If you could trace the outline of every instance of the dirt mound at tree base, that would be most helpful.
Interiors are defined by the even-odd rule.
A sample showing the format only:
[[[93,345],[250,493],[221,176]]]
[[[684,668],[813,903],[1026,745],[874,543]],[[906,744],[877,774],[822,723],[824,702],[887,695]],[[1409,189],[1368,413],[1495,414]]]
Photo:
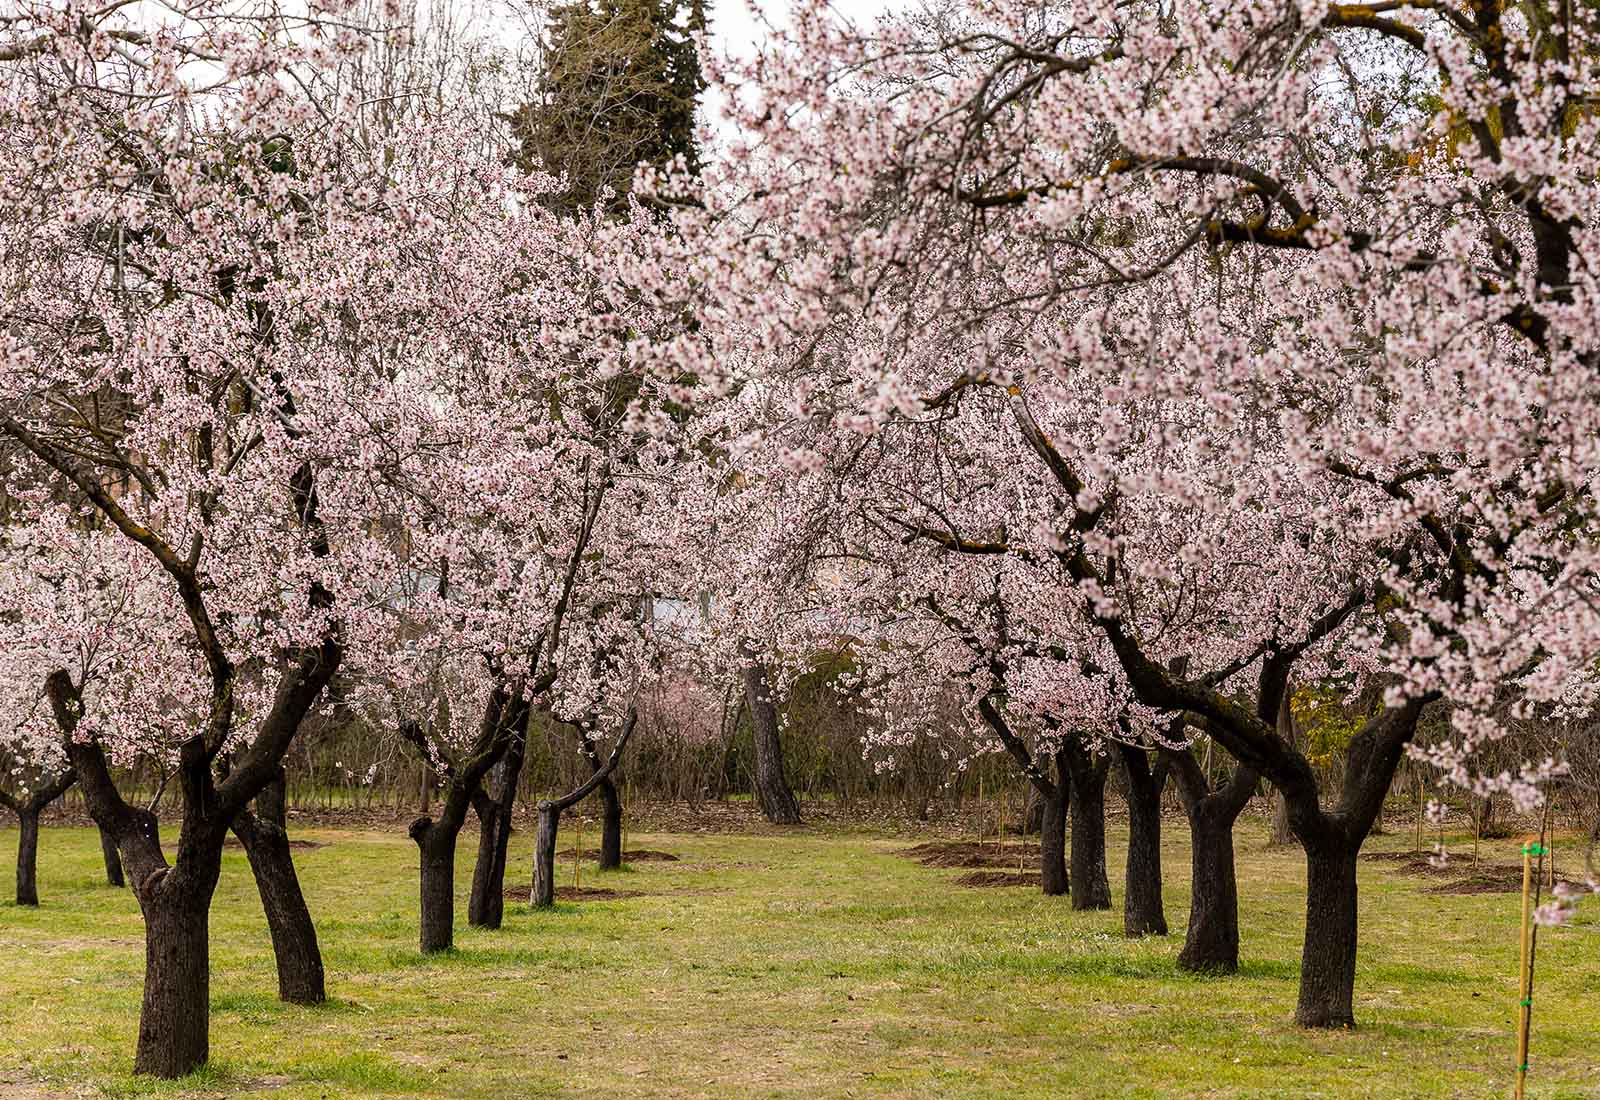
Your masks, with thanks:
[[[554,893],[557,900],[610,900],[645,896],[650,892],[637,890],[619,890],[601,887],[575,887],[569,886],[556,886]],[[504,890],[504,899],[526,904],[530,901],[531,887],[517,887]]]
[[[623,853],[623,863],[642,862],[679,862],[682,858],[675,854],[658,850],[642,849],[640,850],[628,850]],[[584,849],[580,855],[580,859],[598,861],[601,854],[600,849]],[[572,848],[557,852],[557,860],[565,859],[570,860],[575,856]]]
[[[972,871],[954,878],[955,884],[966,887],[985,888],[1018,886],[1039,887],[1041,882],[1039,874],[995,871]]]
[[[991,843],[981,845],[976,842],[962,841],[940,841],[923,843],[901,851],[900,855],[916,860],[925,866],[943,868],[985,868],[1016,867],[1019,863],[1037,865],[1039,858],[1038,846],[1020,845],[1001,846]]]
[[[307,840],[298,840],[292,839],[287,842],[291,850],[309,850],[322,848],[328,846],[327,842]],[[237,838],[229,837],[224,842],[224,848],[233,849],[242,849],[243,845]]]

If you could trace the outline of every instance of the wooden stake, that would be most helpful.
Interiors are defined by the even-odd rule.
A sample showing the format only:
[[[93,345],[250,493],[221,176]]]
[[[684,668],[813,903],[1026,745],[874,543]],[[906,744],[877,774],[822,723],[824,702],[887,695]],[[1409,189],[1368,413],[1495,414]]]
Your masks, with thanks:
[[[581,870],[583,837],[581,816],[575,811],[575,831],[576,835],[574,851],[574,887],[575,891],[581,888]]]

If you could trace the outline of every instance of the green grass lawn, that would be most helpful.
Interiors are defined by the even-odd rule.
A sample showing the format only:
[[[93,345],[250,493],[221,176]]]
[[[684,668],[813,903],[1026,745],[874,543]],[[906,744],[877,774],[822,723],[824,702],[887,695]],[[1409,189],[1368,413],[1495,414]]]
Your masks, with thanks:
[[[1310,1034],[1291,1025],[1301,933],[1303,868],[1297,851],[1266,851],[1256,825],[1243,824],[1239,840],[1245,973],[1230,979],[1193,979],[1174,970],[1187,908],[1186,829],[1168,822],[1166,905],[1174,936],[1131,943],[1121,936],[1119,911],[1083,915],[1027,889],[977,890],[953,886],[957,871],[928,869],[895,854],[909,841],[816,831],[761,836],[635,835],[629,844],[675,851],[684,859],[601,876],[588,866],[583,882],[646,892],[628,899],[567,904],[537,915],[509,902],[505,929],[484,933],[463,927],[471,845],[461,858],[456,952],[425,960],[416,953],[416,851],[404,836],[320,829],[296,833],[329,845],[295,854],[325,950],[331,1004],[311,1009],[279,1005],[266,927],[242,853],[228,852],[212,916],[212,1067],[183,1083],[155,1083],[130,1076],[142,970],[142,924],[131,895],[104,886],[94,832],[51,827],[41,841],[41,910],[0,907],[0,1100],[53,1096],[490,1097],[1007,1097],[1411,1098],[1509,1096],[1513,1058],[1518,912],[1515,895],[1440,896],[1380,863],[1363,862],[1357,1032]],[[1600,924],[1592,908],[1574,925],[1541,936],[1530,1096],[1600,1098]],[[10,899],[14,831],[0,834],[1,892]],[[527,877],[531,829],[515,836],[513,882]],[[1511,860],[1514,842],[1497,843],[1492,856]]]

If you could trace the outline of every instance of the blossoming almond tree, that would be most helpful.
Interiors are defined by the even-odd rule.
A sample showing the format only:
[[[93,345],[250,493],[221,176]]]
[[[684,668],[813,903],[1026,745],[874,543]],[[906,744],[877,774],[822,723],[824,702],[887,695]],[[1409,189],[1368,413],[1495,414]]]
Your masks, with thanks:
[[[809,5],[766,52],[728,70],[747,85],[727,98],[747,135],[681,212],[686,235],[700,234],[706,321],[774,352],[769,386],[801,413],[874,437],[933,437],[949,413],[973,424],[972,446],[956,460],[978,508],[946,521],[944,498],[907,505],[911,534],[948,552],[1034,560],[1105,643],[1141,705],[1197,715],[1217,742],[1283,790],[1308,861],[1308,925],[1297,1019],[1310,1026],[1349,1026],[1355,950],[1354,859],[1427,701],[1448,697],[1458,737],[1439,759],[1469,782],[1472,746],[1495,733],[1493,711],[1513,684],[1526,706],[1583,691],[1600,626],[1589,597],[1593,414],[1595,276],[1581,258],[1594,233],[1596,27],[1591,16],[1508,9],[1300,4],[1105,7],[1068,3],[974,5],[860,31]],[[1275,733],[1276,704],[1296,659],[1337,642],[1358,671],[1390,677],[1388,704],[1355,738],[1339,802],[1325,809],[1310,765]],[[1180,547],[1212,581],[1197,629],[1224,637],[1233,652],[1220,665],[1169,645],[1130,604],[1142,583],[1183,587],[1156,523],[1164,513],[1184,525]],[[1223,686],[1253,664],[1262,671],[1253,705],[1241,706]],[[852,332],[834,356],[820,354],[832,325]],[[1249,547],[1249,569],[1227,573],[1232,544]]]
[[[28,6],[4,24],[6,138],[3,147],[7,328],[0,372],[0,429],[24,456],[25,525],[54,517],[115,533],[155,568],[168,611],[154,634],[134,624],[137,655],[122,684],[158,684],[169,667],[189,678],[173,698],[122,693],[133,707],[179,715],[186,728],[159,746],[160,727],[92,722],[87,681],[65,666],[48,676],[48,695],[92,816],[116,839],[146,920],[146,977],[135,1071],[175,1077],[207,1060],[208,913],[227,830],[279,773],[281,757],[340,662],[344,625],[376,578],[393,574],[392,554],[368,530],[366,502],[353,478],[368,431],[361,411],[390,378],[389,352],[413,331],[418,302],[404,295],[404,243],[391,231],[389,252],[351,250],[364,221],[409,224],[374,198],[375,163],[364,159],[331,77],[366,37],[324,9],[200,4],[177,10]],[[110,765],[121,752],[170,752],[183,818],[175,859],[168,863],[147,812],[125,801]],[[394,275],[378,301],[352,302],[348,290],[374,269]]]

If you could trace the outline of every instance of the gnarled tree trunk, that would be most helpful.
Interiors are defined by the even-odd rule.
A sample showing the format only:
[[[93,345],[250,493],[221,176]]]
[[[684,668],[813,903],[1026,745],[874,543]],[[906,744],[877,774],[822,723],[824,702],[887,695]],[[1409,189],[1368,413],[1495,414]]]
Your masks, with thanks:
[[[1233,826],[1258,784],[1257,774],[1240,765],[1227,782],[1214,791],[1190,748],[1164,751],[1179,791],[1191,833],[1191,902],[1184,946],[1178,958],[1178,968],[1195,973],[1231,974],[1238,970],[1240,938],[1233,833]]]
[[[299,883],[286,830],[285,782],[281,766],[277,778],[257,795],[255,812],[240,812],[231,825],[248,858],[267,920],[276,960],[280,999],[291,1004],[319,1004],[326,1000],[324,968],[316,932]]]
[[[454,861],[460,824],[418,817],[410,827],[407,833],[418,846],[420,861],[420,920],[419,947],[424,954],[448,950],[453,946]]]
[[[208,1061],[209,991],[209,907],[215,884],[214,877],[208,889],[162,889],[160,883],[147,883],[140,893],[146,929],[146,966],[134,1073],[172,1079],[191,1072]]]
[[[746,663],[742,671],[746,704],[751,719],[755,765],[754,781],[756,797],[764,815],[771,823],[789,825],[802,824],[798,802],[786,779],[777,712],[764,665],[747,645],[741,648]]]
[[[1125,871],[1124,927],[1126,936],[1165,935],[1168,930],[1163,908],[1161,857],[1161,797],[1167,776],[1167,765],[1161,761],[1152,767],[1145,749],[1119,743],[1117,749],[1126,782],[1126,793],[1129,816],[1129,839]]]
[[[1092,754],[1079,738],[1071,736],[1064,746],[1068,763],[1071,788],[1070,807],[1071,844],[1070,865],[1072,908],[1076,910],[1103,910],[1111,907],[1107,865],[1105,831],[1105,786],[1110,758],[1105,754]]]

